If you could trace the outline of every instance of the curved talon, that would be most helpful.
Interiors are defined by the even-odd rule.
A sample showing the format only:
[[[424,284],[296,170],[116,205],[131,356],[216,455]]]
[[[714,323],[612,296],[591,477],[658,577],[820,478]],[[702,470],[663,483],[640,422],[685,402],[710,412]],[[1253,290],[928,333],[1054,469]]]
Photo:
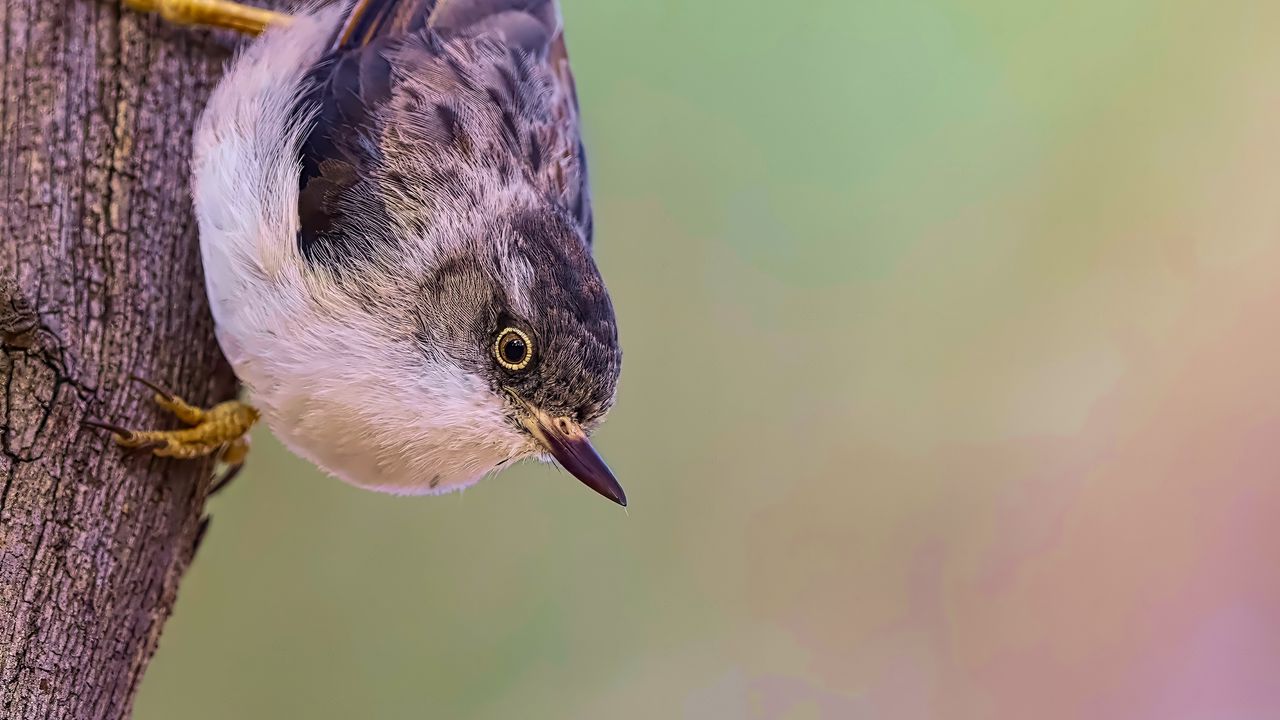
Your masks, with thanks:
[[[140,443],[136,445],[130,445],[126,446],[126,454],[132,456],[166,447],[169,445],[168,441],[162,440],[153,440]]]
[[[120,426],[96,420],[88,419],[80,421],[82,426],[104,430],[108,431],[125,440],[132,440],[134,437],[134,432]]]
[[[175,394],[161,386],[136,374],[131,374],[130,379],[145,386],[166,399],[171,401],[175,398]]]
[[[224,489],[237,477],[244,467],[243,464],[231,465],[220,477],[215,479],[207,493],[210,497],[218,493]]]

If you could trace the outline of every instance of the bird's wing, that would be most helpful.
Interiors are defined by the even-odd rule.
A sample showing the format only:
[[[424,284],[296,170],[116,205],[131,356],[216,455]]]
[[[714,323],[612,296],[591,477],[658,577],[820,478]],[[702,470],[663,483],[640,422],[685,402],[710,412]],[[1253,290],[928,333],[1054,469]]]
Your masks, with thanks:
[[[515,92],[503,92],[501,87],[510,75],[522,75],[528,62],[543,65],[550,85],[544,116],[527,121],[529,136],[514,138],[530,175],[546,195],[574,217],[589,244],[593,234],[585,154],[578,131],[578,106],[556,0],[359,0],[334,38],[332,52],[311,72],[310,85],[298,108],[315,116],[312,127],[300,146],[299,247],[307,257],[333,259],[366,252],[367,241],[351,224],[353,209],[348,192],[367,176],[380,159],[373,119],[391,99],[399,80],[391,65],[405,45],[426,37],[414,46],[433,52],[457,39],[492,37],[507,48],[509,68],[489,68],[496,77],[462,77],[460,82],[483,86],[494,107],[495,117],[504,118],[514,111],[503,103],[520,104]],[[362,194],[359,211],[377,213],[381,208],[366,207],[377,200],[376,194]],[[448,122],[447,113],[433,114],[420,122]],[[449,65],[452,60],[440,52],[439,63]],[[455,66],[451,70],[460,75],[467,70]]]

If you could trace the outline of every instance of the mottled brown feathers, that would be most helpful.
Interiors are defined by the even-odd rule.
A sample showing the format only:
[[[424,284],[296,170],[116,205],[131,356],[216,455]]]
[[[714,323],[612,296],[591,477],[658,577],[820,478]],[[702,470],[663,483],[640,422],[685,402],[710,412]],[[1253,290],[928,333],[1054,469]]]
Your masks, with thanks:
[[[338,268],[367,255],[379,241],[378,216],[388,213],[374,182],[388,165],[415,167],[422,183],[436,188],[445,174],[466,181],[477,172],[495,172],[501,183],[523,181],[534,187],[551,203],[562,206],[576,221],[582,237],[590,243],[592,228],[585,155],[579,135],[577,104],[554,0],[372,0],[358,4],[335,41],[335,50],[312,69],[309,89],[300,100],[297,115],[315,117],[300,148],[299,247],[309,260]],[[388,157],[389,147],[406,148],[406,140],[421,143],[408,151],[427,156],[414,163],[402,156]],[[474,192],[442,188],[461,197]]]

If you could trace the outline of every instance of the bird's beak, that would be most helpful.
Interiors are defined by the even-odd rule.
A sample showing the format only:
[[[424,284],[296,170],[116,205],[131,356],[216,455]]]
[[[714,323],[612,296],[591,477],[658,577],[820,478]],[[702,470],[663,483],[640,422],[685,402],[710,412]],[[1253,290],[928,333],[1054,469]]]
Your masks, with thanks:
[[[522,422],[535,439],[557,460],[562,467],[586,485],[605,497],[625,507],[627,502],[623,489],[604,461],[591,445],[587,436],[579,424],[565,417],[553,417],[526,404],[528,413]]]

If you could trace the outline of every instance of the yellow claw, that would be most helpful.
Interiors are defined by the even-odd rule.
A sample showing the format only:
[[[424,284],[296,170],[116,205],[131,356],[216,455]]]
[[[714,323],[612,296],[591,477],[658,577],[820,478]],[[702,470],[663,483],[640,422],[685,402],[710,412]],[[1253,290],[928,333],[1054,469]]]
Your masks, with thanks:
[[[191,459],[217,454],[220,460],[235,467],[243,463],[248,451],[248,432],[260,417],[259,412],[251,406],[238,400],[223,402],[207,410],[192,406],[181,398],[148,381],[135,377],[136,381],[143,383],[155,391],[154,401],[190,427],[174,430],[160,431],[156,430],[138,431],[94,420],[87,420],[83,424],[112,432],[116,443],[126,448],[149,451],[155,456]]]
[[[139,11],[158,14],[169,22],[182,25],[223,28],[251,35],[258,35],[271,26],[287,24],[291,19],[288,15],[227,0],[125,0],[126,6]]]

